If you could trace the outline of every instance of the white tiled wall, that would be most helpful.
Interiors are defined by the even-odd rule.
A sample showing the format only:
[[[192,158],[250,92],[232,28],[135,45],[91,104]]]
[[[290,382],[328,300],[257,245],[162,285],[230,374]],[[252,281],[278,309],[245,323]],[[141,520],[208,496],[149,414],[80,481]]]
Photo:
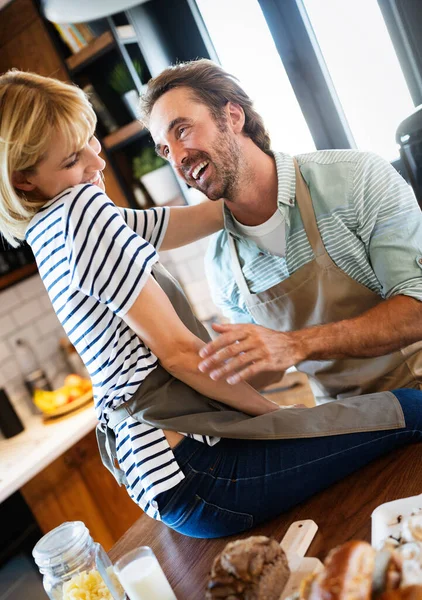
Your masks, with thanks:
[[[21,371],[14,354],[15,341],[19,338],[27,340],[35,350],[41,365],[54,387],[61,387],[66,368],[58,349],[59,341],[65,334],[52,308],[47,294],[39,276],[34,276],[4,291],[0,291],[0,387],[6,390],[22,420],[26,421],[35,410],[23,383]],[[179,281],[188,297],[192,307],[199,319],[203,321],[208,328],[211,321],[218,318],[218,312],[212,301],[205,274],[203,260],[208,240],[202,240],[181,248],[160,253],[161,262]]]
[[[66,368],[62,358],[58,351],[60,338],[66,336],[52,308],[47,294],[39,276],[34,276],[5,290],[0,292],[0,387],[6,390],[20,417],[25,422],[35,410],[23,382],[22,374],[14,352],[16,339],[21,338],[26,340],[35,351],[40,363],[53,385],[59,387],[62,383]]]

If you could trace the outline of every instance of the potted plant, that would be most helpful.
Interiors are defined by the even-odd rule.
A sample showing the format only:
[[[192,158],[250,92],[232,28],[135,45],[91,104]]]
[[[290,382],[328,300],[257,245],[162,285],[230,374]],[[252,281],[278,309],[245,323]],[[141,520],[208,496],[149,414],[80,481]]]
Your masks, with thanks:
[[[164,205],[181,194],[180,189],[172,168],[165,160],[157,155],[152,147],[147,147],[142,150],[140,154],[133,159],[133,169],[134,177],[140,180],[156,205]]]
[[[109,76],[109,84],[112,89],[122,97],[122,99],[131,115],[136,120],[138,116],[139,94],[127,67],[123,62],[119,62],[114,67]],[[141,80],[142,70],[140,62],[134,59],[133,65]]]

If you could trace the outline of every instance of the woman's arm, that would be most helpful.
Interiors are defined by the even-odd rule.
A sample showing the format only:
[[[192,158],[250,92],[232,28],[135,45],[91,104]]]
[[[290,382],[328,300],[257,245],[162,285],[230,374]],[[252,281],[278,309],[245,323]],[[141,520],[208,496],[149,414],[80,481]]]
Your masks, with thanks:
[[[171,207],[169,221],[167,228],[160,250],[167,250],[188,244],[211,234],[223,228],[223,200],[216,201],[207,201],[197,205],[178,207]]]
[[[200,360],[198,352],[205,344],[187,329],[179,318],[166,295],[156,281],[150,276],[132,307],[124,317],[125,321],[159,359],[164,368],[174,376],[198,391],[211,398],[222,402],[240,411],[253,415],[259,415],[277,410],[278,405],[263,397],[246,383],[241,383],[237,385],[229,385],[225,381],[215,382],[198,370]]]

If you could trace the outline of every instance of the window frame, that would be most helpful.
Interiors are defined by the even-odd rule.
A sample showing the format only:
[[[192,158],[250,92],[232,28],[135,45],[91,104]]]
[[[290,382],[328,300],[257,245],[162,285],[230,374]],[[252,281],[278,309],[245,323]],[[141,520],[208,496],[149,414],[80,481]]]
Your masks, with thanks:
[[[356,143],[342,108],[311,25],[309,18],[302,0],[258,0],[279,54],[315,143],[316,149],[351,149],[356,148]]]

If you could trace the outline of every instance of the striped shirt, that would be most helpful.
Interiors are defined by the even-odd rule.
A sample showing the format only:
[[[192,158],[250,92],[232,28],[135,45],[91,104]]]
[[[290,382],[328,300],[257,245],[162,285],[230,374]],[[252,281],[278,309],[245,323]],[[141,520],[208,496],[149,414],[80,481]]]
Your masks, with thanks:
[[[55,311],[67,335],[83,360],[92,380],[96,415],[99,421],[107,423],[110,412],[131,398],[145,379],[157,366],[159,360],[126,324],[123,318],[134,303],[151,273],[152,266],[158,261],[157,251],[164,237],[170,213],[167,208],[156,208],[144,211],[119,208],[112,203],[100,188],[87,184],[81,184],[65,191],[44,205],[32,219],[26,231],[26,239],[34,253],[40,274]],[[118,459],[128,481],[128,493],[151,517],[160,518],[154,498],[159,493],[172,488],[184,478],[162,430],[135,421],[130,417],[118,425],[116,441]],[[219,439],[197,435],[193,438],[213,446]]]
[[[348,150],[330,150],[295,156],[302,174],[310,190],[319,230],[326,249],[334,263],[350,277],[384,298],[401,294],[410,296],[422,301],[422,213],[410,187],[388,162],[371,153]],[[286,254],[282,257],[273,255],[257,246],[252,240],[243,238],[236,227],[230,211],[225,206],[225,229],[212,237],[206,257],[206,270],[215,303],[231,322],[255,323],[234,280],[228,241],[229,233],[236,239],[239,258],[243,273],[251,293],[260,293],[283,281],[315,257],[306,235],[298,206],[295,199],[295,172],[292,156],[274,152],[278,182],[278,208],[286,221]]]

